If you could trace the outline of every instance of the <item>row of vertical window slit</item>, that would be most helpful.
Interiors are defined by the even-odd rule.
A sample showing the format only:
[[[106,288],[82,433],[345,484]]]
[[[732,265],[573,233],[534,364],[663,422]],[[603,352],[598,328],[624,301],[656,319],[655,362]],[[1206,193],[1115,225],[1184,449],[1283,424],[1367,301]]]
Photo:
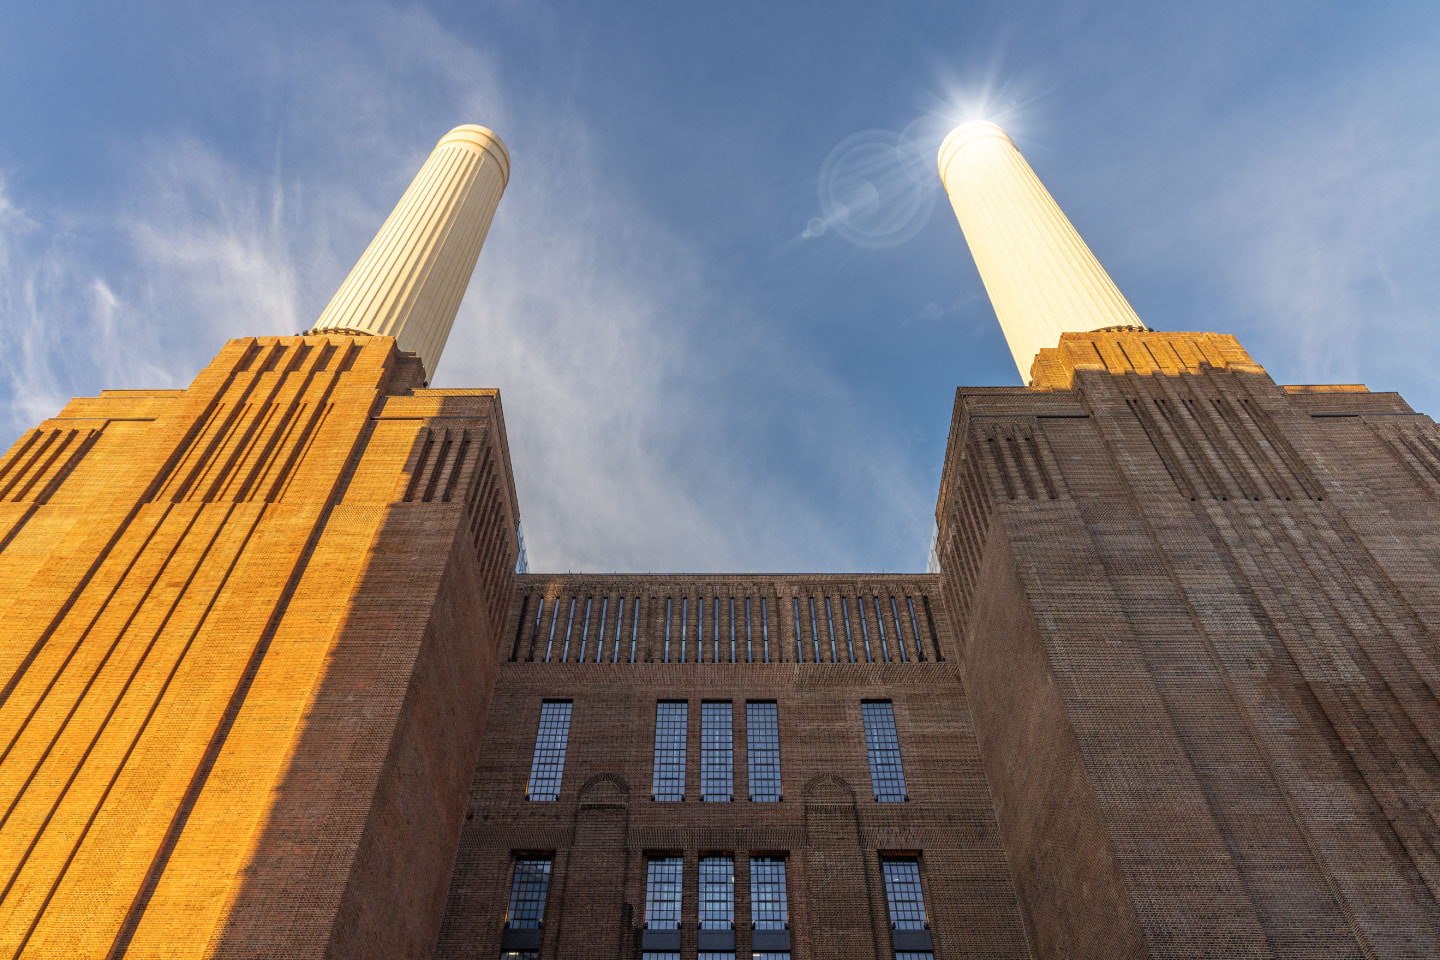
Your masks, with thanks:
[[[514,662],[617,663],[649,660],[667,663],[765,663],[787,660],[772,633],[771,604],[769,597],[665,597],[658,650],[641,649],[642,597],[525,597],[522,603],[510,659]],[[815,596],[791,596],[795,663],[923,662],[943,660],[928,596]]]
[[[656,703],[652,776],[652,801],[677,802],[685,800],[687,769],[689,702],[681,700],[661,700]],[[781,802],[781,751],[777,702],[768,700],[752,700],[745,703],[746,770],[751,802]],[[887,700],[867,700],[861,702],[861,714],[873,791],[877,802],[904,802],[908,797],[893,704]],[[701,801],[728,802],[734,799],[734,718],[731,700],[707,700],[701,702],[700,771]],[[569,700],[547,700],[542,702],[526,797],[532,801],[553,801],[559,799],[563,779],[573,705]]]

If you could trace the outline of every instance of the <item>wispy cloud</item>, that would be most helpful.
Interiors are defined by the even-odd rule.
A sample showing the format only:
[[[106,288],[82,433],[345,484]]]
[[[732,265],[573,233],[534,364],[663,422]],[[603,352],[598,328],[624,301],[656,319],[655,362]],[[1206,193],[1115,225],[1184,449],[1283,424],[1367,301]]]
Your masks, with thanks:
[[[498,84],[489,53],[451,35],[420,10],[359,6],[343,29],[302,46],[283,37],[236,34],[217,45],[217,56],[265,51],[237,76],[267,101],[287,104],[268,163],[225,159],[212,144],[175,136],[145,142],[110,160],[129,172],[124,198],[107,211],[29,210],[0,191],[0,264],[4,269],[0,360],[12,396],[11,435],[56,410],[68,395],[101,387],[182,386],[228,336],[295,332],[316,314],[440,133],[457,122],[485,122],[502,132],[515,156],[515,172],[438,372],[436,385],[482,385],[502,388],[532,563],[544,569],[862,569],[878,535],[887,556],[913,540],[915,569],[922,565],[932,479],[907,475],[901,450],[847,385],[791,349],[781,322],[714,281],[703,249],[662,225],[600,173],[607,165],[584,121],[553,105],[529,104]],[[805,460],[804,470],[779,470],[779,458]]]

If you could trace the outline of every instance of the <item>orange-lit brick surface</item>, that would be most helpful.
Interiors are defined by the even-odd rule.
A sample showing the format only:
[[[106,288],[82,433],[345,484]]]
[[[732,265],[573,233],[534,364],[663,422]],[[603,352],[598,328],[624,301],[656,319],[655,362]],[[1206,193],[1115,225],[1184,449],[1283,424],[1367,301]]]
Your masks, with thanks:
[[[0,703],[0,946],[7,957],[420,956],[432,945],[493,673],[494,636],[512,591],[516,512],[497,394],[492,391],[421,391],[419,364],[394,350],[393,339],[313,336],[232,340],[187,390],[111,392],[76,401],[18,441],[0,463],[0,602],[4,608]]]

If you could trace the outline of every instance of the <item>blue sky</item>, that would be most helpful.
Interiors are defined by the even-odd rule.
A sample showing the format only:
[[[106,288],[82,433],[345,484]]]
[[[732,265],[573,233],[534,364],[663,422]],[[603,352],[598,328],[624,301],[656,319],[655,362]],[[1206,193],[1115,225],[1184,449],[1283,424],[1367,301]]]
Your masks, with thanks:
[[[1019,382],[933,171],[934,146],[953,121],[980,108],[1004,124],[1150,326],[1235,333],[1280,382],[1357,382],[1402,391],[1419,410],[1440,409],[1435,308],[1440,302],[1440,5],[1432,3],[679,3],[45,3],[17,0],[0,15],[0,443],[79,396],[105,388],[182,387],[229,336],[294,333],[314,319],[439,135],[461,121],[492,125],[509,144],[515,168],[435,383],[502,388],[533,568],[544,570],[799,571],[922,569],[955,386]],[[838,219],[834,199],[852,199],[857,166],[879,154],[894,163],[870,205]]]

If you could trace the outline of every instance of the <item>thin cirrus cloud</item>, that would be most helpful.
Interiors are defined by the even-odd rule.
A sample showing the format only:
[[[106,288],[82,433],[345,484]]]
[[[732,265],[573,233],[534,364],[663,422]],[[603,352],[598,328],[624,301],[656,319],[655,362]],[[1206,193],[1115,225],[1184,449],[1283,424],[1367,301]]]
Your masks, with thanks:
[[[264,50],[240,80],[289,107],[276,128],[274,162],[264,167],[227,160],[216,144],[189,137],[156,137],[112,159],[126,172],[119,200],[106,210],[26,209],[23,197],[0,191],[1,369],[10,397],[7,431],[13,437],[76,395],[105,387],[172,388],[186,384],[228,336],[295,333],[315,316],[439,134],[456,122],[479,121],[499,129],[516,156],[514,174],[436,377],[436,384],[501,387],[532,565],[540,569],[613,570],[864,569],[867,555],[903,555],[911,542],[920,568],[931,493],[926,478],[908,476],[882,429],[869,434],[871,457],[852,459],[833,432],[867,426],[864,406],[823,367],[787,352],[783,330],[734,290],[717,290],[698,250],[597,177],[592,133],[582,121],[506,97],[486,51],[459,39],[422,11],[370,5],[338,32],[300,48],[281,37],[235,36],[229,55]],[[823,503],[807,480],[771,468],[776,442],[811,452],[815,476],[837,478]],[[865,520],[835,524],[835,512]]]

